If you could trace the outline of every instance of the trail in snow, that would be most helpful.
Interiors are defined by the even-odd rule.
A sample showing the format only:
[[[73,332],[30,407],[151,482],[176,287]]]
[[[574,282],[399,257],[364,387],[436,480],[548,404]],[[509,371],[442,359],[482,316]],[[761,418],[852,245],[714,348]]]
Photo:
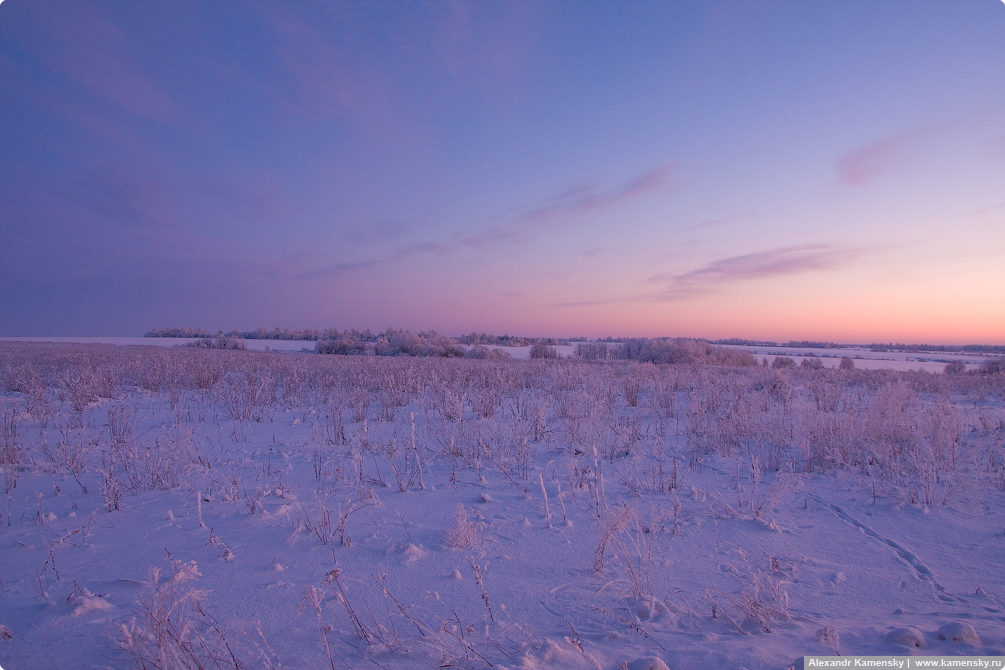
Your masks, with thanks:
[[[849,513],[843,508],[824,499],[820,496],[804,490],[799,494],[832,511],[839,519],[860,529],[867,535],[890,547],[898,555],[900,559],[916,572],[921,579],[930,583],[939,593],[938,598],[948,602],[955,602],[970,606],[967,601],[948,593],[947,589],[937,580],[933,571],[914,553],[896,541],[883,535]]]

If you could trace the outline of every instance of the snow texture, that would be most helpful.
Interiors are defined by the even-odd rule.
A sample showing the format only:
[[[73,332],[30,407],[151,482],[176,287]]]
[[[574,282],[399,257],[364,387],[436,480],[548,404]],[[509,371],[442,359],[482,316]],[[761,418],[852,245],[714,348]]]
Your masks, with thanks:
[[[1005,649],[1005,381],[1002,376],[861,370],[784,370],[521,360],[440,360],[10,342],[0,344],[0,663],[3,668],[263,667],[268,668],[523,668],[629,670],[800,667],[803,655],[1002,654]]]

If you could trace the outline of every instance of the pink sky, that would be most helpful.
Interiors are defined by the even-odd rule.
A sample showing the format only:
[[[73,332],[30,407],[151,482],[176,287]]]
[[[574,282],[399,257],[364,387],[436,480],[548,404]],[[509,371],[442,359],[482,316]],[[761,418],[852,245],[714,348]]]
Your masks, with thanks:
[[[223,6],[98,2],[70,6],[45,0],[6,0],[0,7],[0,119],[7,132],[0,154],[0,335],[129,335],[168,325],[220,329],[357,327],[567,336],[651,335],[852,341],[1005,342],[1005,4],[995,0],[919,3],[633,3],[630,7],[528,2],[395,5],[245,2]]]

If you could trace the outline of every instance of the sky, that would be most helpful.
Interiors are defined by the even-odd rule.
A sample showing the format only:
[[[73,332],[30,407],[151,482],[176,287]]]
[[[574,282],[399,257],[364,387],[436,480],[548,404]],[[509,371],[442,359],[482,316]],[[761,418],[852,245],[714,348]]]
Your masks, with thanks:
[[[3,0],[0,11],[0,336],[137,335],[154,328],[387,328],[567,337],[669,336],[754,339],[1005,344],[1005,3],[1001,0],[683,1],[259,2]]]

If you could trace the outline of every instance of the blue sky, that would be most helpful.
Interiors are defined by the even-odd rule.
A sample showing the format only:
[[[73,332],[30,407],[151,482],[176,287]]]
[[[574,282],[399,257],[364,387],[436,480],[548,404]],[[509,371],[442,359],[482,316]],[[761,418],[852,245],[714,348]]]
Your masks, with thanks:
[[[0,10],[0,335],[132,335],[168,325],[218,329],[354,327],[568,336],[657,335],[751,338],[1005,343],[1005,4],[1000,0],[817,2],[163,2],[4,0]]]

